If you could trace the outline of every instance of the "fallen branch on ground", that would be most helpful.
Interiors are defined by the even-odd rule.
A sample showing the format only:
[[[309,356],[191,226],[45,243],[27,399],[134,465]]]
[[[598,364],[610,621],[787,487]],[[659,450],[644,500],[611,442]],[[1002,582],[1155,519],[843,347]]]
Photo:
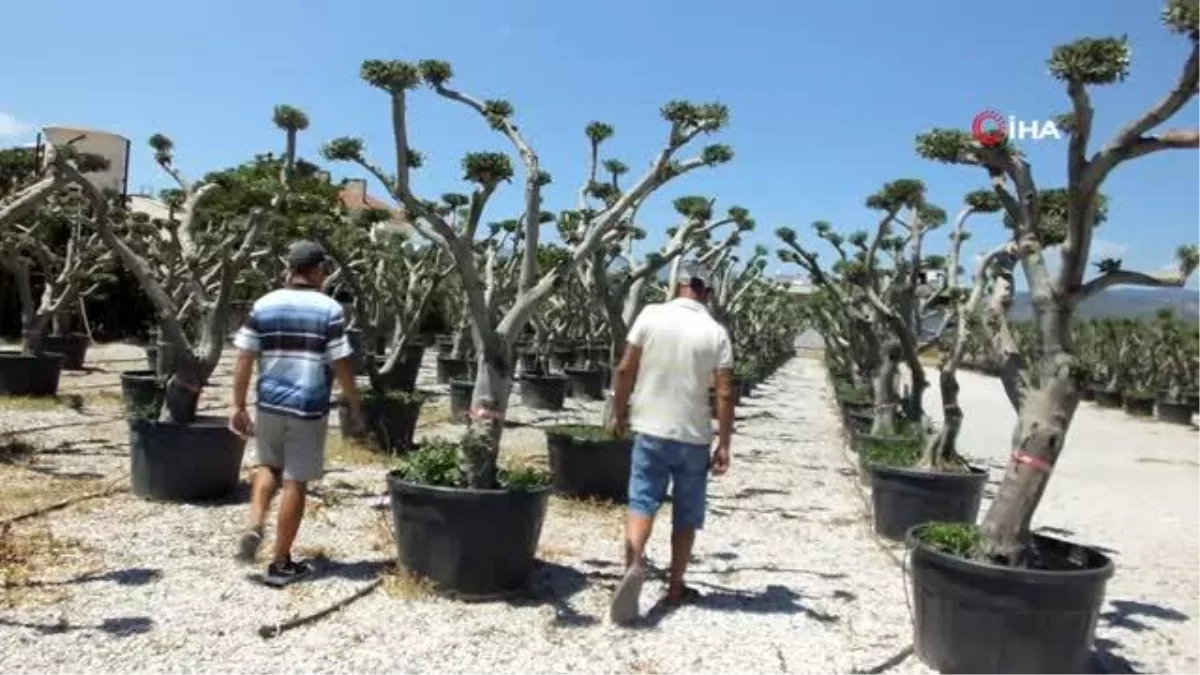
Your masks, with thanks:
[[[318,620],[332,613],[341,609],[373,592],[383,584],[384,579],[382,576],[367,584],[352,594],[334,603],[314,612],[296,617],[281,623],[273,624],[262,624],[257,631],[260,637],[267,639],[279,636],[286,631]]]
[[[128,478],[128,473],[112,482],[108,487],[103,490],[70,498],[11,517],[0,522],[0,527],[5,526],[65,508],[72,505],[85,501],[109,496],[130,490],[128,485],[117,487],[117,483],[124,481]]]

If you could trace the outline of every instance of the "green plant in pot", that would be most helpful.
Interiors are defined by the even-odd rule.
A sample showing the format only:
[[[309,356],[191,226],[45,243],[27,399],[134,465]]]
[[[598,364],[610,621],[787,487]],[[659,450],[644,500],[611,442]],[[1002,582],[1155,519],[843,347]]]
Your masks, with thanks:
[[[1198,342],[1189,333],[1196,330],[1195,326],[1178,319],[1168,307],[1157,312],[1152,325],[1153,347],[1150,354],[1154,367],[1156,392],[1154,406],[1157,416],[1160,420],[1181,424],[1189,424],[1195,408],[1185,394],[1195,383],[1190,365]]]
[[[669,182],[696,169],[724,164],[733,157],[727,146],[709,145],[691,159],[677,156],[699,136],[720,130],[729,118],[725,106],[674,101],[661,108],[669,127],[667,140],[645,175],[596,205],[558,217],[572,222],[580,237],[560,264],[548,270],[540,269],[538,257],[540,228],[543,222],[542,191],[552,178],[542,169],[536,151],[513,120],[514,108],[508,101],[479,99],[451,87],[451,65],[441,61],[418,62],[364,60],[360,73],[365,82],[386,94],[392,114],[395,162],[386,170],[367,158],[363,142],[355,138],[339,138],[324,146],[325,157],[355,163],[377,178],[404,208],[416,233],[448,252],[466,297],[466,311],[478,360],[468,429],[454,447],[462,487],[429,486],[394,474],[390,480],[401,564],[449,589],[475,595],[513,591],[531,570],[548,491],[514,491],[502,483],[497,459],[514,377],[513,347],[539,308],[612,231],[649,196]],[[480,219],[492,194],[516,174],[510,155],[496,152],[470,153],[463,159],[463,177],[473,184],[466,221],[453,227],[428,201],[416,196],[410,175],[421,157],[409,146],[409,96],[422,87],[474,113],[512,145],[522,164],[523,204],[519,219],[521,235],[516,290],[507,309],[489,307],[490,284],[486,269],[481,272],[472,242]],[[412,526],[413,513],[437,514],[438,530],[421,536]]]
[[[915,527],[910,536],[916,654],[932,668],[944,672],[1079,672],[1086,666],[1108,579],[1113,574],[1113,562],[1097,549],[1030,532],[1034,516],[1064,446],[1079,399],[1082,375],[1071,331],[1081,302],[1117,285],[1182,286],[1197,267],[1196,247],[1181,248],[1177,270],[1152,274],[1125,270],[1115,263],[1085,281],[1092,240],[1106,213],[1100,187],[1115,169],[1138,158],[1172,149],[1197,147],[1197,131],[1155,131],[1196,96],[1200,13],[1194,0],[1170,0],[1162,16],[1168,28],[1188,40],[1189,56],[1170,93],[1124,126],[1095,152],[1090,151],[1093,111],[1089,88],[1121,81],[1129,71],[1130,50],[1125,38],[1091,38],[1056,47],[1049,58],[1049,73],[1065,86],[1072,107],[1066,148],[1068,173],[1065,189],[1038,189],[1029,161],[1004,139],[984,146],[967,131],[938,129],[917,136],[917,150],[929,160],[982,167],[1001,203],[1013,250],[1033,299],[1035,331],[1040,345],[1034,362],[1026,362],[1015,343],[1005,335],[1006,315],[998,315],[998,345],[1011,365],[1000,378],[1018,419],[1013,432],[1010,458],[995,497],[980,523]],[[1046,257],[1057,248],[1061,264],[1048,267]]]
[[[108,167],[105,159],[76,152],[71,144],[46,147],[46,161],[40,167],[33,148],[17,148],[0,151],[0,268],[12,276],[20,309],[21,350],[0,352],[0,395],[51,397],[57,394],[61,369],[80,369],[88,341],[87,335],[67,335],[60,329],[64,318],[112,277],[112,256],[96,245],[96,237],[89,227],[89,203],[71,176],[89,181],[88,174]],[[53,326],[54,335],[46,335]]]
[[[286,149],[282,157],[261,156],[239,167],[214,173],[197,183],[186,179],[175,165],[172,140],[158,133],[149,140],[159,166],[178,183],[178,189],[164,193],[167,218],[153,221],[144,215],[110,208],[108,200],[94,187],[84,187],[91,200],[95,232],[136,280],[155,308],[160,336],[158,377],[164,384],[164,409],[159,420],[136,418],[130,420],[132,477],[134,494],[150,498],[179,501],[221,498],[232,492],[238,484],[244,441],[228,430],[225,416],[197,417],[199,396],[220,360],[228,331],[227,318],[240,275],[250,264],[263,233],[273,221],[286,221],[331,208],[337,191],[326,183],[314,166],[295,157],[297,135],[309,124],[303,112],[288,106],[276,106],[273,123],[285,134]]]
[[[1139,323],[1130,319],[1104,319],[1096,323],[1096,350],[1101,362],[1100,373],[1103,383],[1095,392],[1095,400],[1099,406],[1107,408],[1117,408],[1121,407],[1126,389],[1129,385],[1129,364],[1138,357],[1136,352],[1143,326]]]

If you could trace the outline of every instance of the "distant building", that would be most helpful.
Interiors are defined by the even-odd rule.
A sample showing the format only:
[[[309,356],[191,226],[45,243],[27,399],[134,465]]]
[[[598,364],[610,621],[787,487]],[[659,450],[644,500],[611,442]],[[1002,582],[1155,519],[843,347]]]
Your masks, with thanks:
[[[388,219],[373,224],[373,233],[389,230],[411,236],[415,233],[403,210],[368,194],[366,179],[357,178],[343,180],[339,197],[343,205],[352,213],[367,209],[376,209],[388,211],[391,215]]]
[[[776,274],[775,281],[779,284],[785,287],[787,291],[795,295],[806,296],[815,292],[815,288],[807,277],[795,275]]]

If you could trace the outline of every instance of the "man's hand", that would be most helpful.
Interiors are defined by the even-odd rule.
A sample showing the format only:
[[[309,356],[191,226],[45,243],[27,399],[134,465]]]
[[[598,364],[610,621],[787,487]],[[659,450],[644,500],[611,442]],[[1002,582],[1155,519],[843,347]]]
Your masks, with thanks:
[[[629,427],[628,421],[624,415],[614,414],[609,421],[608,428],[609,430],[614,436],[623,438],[628,435]]]
[[[241,406],[234,406],[231,410],[228,424],[228,428],[235,434],[244,439],[254,435],[254,427],[253,422],[246,408]]]
[[[730,446],[719,443],[714,451],[712,456],[711,467],[712,473],[717,476],[725,474],[730,466],[731,459]]]

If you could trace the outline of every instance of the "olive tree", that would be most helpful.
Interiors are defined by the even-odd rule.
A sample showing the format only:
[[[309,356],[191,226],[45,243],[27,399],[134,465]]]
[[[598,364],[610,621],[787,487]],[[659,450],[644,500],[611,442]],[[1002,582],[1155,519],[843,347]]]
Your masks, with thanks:
[[[732,159],[732,151],[724,145],[709,145],[693,158],[679,161],[675,155],[701,135],[717,131],[727,124],[728,110],[721,104],[666,103],[661,112],[669,125],[667,140],[644,176],[602,206],[578,211],[582,236],[567,259],[550,270],[539,270],[537,254],[542,212],[542,189],[552,178],[541,167],[537,152],[513,119],[514,108],[508,101],[479,99],[449,86],[453,70],[447,62],[428,60],[415,64],[402,61],[367,60],[362,63],[361,76],[368,84],[386,93],[390,103],[395,154],[393,174],[367,158],[362,140],[344,137],[330,142],[324,150],[328,158],[355,162],[370,172],[403,207],[417,232],[446,250],[454,262],[467,297],[466,307],[478,356],[478,371],[471,403],[471,422],[461,445],[460,466],[471,488],[491,488],[496,485],[497,455],[513,379],[512,346],[542,302],[601,244],[603,239],[633,209],[670,180],[698,168],[720,164]],[[415,193],[410,174],[421,163],[419,154],[409,143],[408,95],[423,84],[442,98],[472,110],[511,144],[523,165],[523,208],[519,219],[524,247],[515,300],[503,314],[491,314],[470,241],[487,203],[498,187],[516,174],[509,155],[501,153],[469,153],[463,160],[464,178],[476,185],[470,194],[465,232],[459,232]]]
[[[1031,293],[1038,347],[1034,361],[1023,358],[1008,331],[1006,315],[997,316],[1001,349],[1013,366],[1002,370],[1006,393],[1019,418],[1012,436],[1012,452],[1002,483],[982,522],[983,554],[995,561],[1018,566],[1024,561],[1032,518],[1061,451],[1080,397],[1082,375],[1072,330],[1079,303],[1117,285],[1182,286],[1197,266],[1196,246],[1181,247],[1177,269],[1155,274],[1123,270],[1118,260],[1104,261],[1099,275],[1085,281],[1091,244],[1103,205],[1099,188],[1115,169],[1133,160],[1166,150],[1198,148],[1200,133],[1195,128],[1154,132],[1197,95],[1200,27],[1200,5],[1194,0],[1170,0],[1161,16],[1167,28],[1189,41],[1189,52],[1176,83],[1167,94],[1126,125],[1098,150],[1090,153],[1094,111],[1089,88],[1121,82],[1129,73],[1130,49],[1125,37],[1086,38],[1054,48],[1048,63],[1050,74],[1064,85],[1073,110],[1058,125],[1068,130],[1066,187],[1058,190],[1038,189],[1030,163],[1005,139],[985,145],[963,130],[937,129],[917,136],[918,153],[939,162],[978,166],[986,171],[1011,227],[1011,245]],[[1061,266],[1055,272],[1046,263],[1047,250],[1058,245]]]

